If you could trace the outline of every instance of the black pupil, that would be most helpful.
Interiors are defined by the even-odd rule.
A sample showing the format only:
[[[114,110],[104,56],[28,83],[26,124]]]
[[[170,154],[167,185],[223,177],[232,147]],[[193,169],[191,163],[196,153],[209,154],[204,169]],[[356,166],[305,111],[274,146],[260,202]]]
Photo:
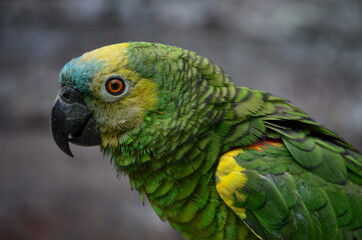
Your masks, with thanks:
[[[113,90],[119,90],[120,85],[119,84],[117,81],[113,81],[111,84],[112,91]]]

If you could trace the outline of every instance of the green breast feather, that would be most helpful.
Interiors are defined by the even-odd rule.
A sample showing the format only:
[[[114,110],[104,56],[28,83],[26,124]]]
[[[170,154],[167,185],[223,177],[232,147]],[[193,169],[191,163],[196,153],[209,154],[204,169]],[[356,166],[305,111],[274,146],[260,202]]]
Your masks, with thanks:
[[[128,175],[132,186],[148,199],[156,213],[187,239],[317,239],[352,239],[362,240],[362,157],[354,148],[333,132],[313,120],[304,112],[283,99],[261,91],[235,86],[221,69],[206,58],[197,55],[193,52],[166,45],[141,42],[134,42],[107,46],[87,53],[69,62],[62,70],[60,76],[61,89],[58,94],[51,116],[51,127],[54,139],[63,151],[70,155],[69,142],[81,145],[100,145],[103,152],[110,155],[118,173]]]

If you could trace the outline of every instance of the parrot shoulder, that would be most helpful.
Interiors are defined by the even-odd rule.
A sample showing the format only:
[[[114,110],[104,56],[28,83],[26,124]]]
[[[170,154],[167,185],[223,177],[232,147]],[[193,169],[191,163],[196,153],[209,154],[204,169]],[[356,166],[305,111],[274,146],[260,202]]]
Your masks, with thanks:
[[[328,177],[323,177],[324,173],[310,171],[297,161],[283,140],[275,140],[269,139],[260,141],[249,146],[236,149],[227,152],[220,157],[215,174],[217,192],[226,205],[233,210],[256,235],[263,239],[320,239],[320,235],[327,239],[350,239],[346,236],[359,236],[362,223],[361,213],[362,206],[360,186],[352,181],[348,181],[344,184],[337,184],[329,181]]]

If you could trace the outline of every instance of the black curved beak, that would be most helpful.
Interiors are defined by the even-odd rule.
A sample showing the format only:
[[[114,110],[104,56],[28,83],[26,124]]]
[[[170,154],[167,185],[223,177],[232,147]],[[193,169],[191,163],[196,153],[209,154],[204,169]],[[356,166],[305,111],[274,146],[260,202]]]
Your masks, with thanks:
[[[53,137],[56,143],[61,150],[73,158],[73,155],[69,147],[69,142],[83,146],[93,146],[101,144],[101,138],[99,130],[96,124],[96,122],[91,113],[85,105],[83,95],[78,91],[65,85],[58,93],[51,114],[51,129]]]

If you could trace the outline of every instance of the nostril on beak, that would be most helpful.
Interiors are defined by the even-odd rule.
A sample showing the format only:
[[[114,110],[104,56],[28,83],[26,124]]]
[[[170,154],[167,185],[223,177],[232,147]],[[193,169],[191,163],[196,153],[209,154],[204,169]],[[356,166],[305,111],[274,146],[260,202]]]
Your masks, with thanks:
[[[60,97],[62,101],[69,103],[75,103],[75,102],[79,103],[83,103],[84,101],[82,94],[78,93],[80,92],[68,86],[66,86],[62,88],[59,93],[59,97]]]
[[[64,92],[61,96],[63,99],[64,100],[70,100],[70,96],[68,92]]]

